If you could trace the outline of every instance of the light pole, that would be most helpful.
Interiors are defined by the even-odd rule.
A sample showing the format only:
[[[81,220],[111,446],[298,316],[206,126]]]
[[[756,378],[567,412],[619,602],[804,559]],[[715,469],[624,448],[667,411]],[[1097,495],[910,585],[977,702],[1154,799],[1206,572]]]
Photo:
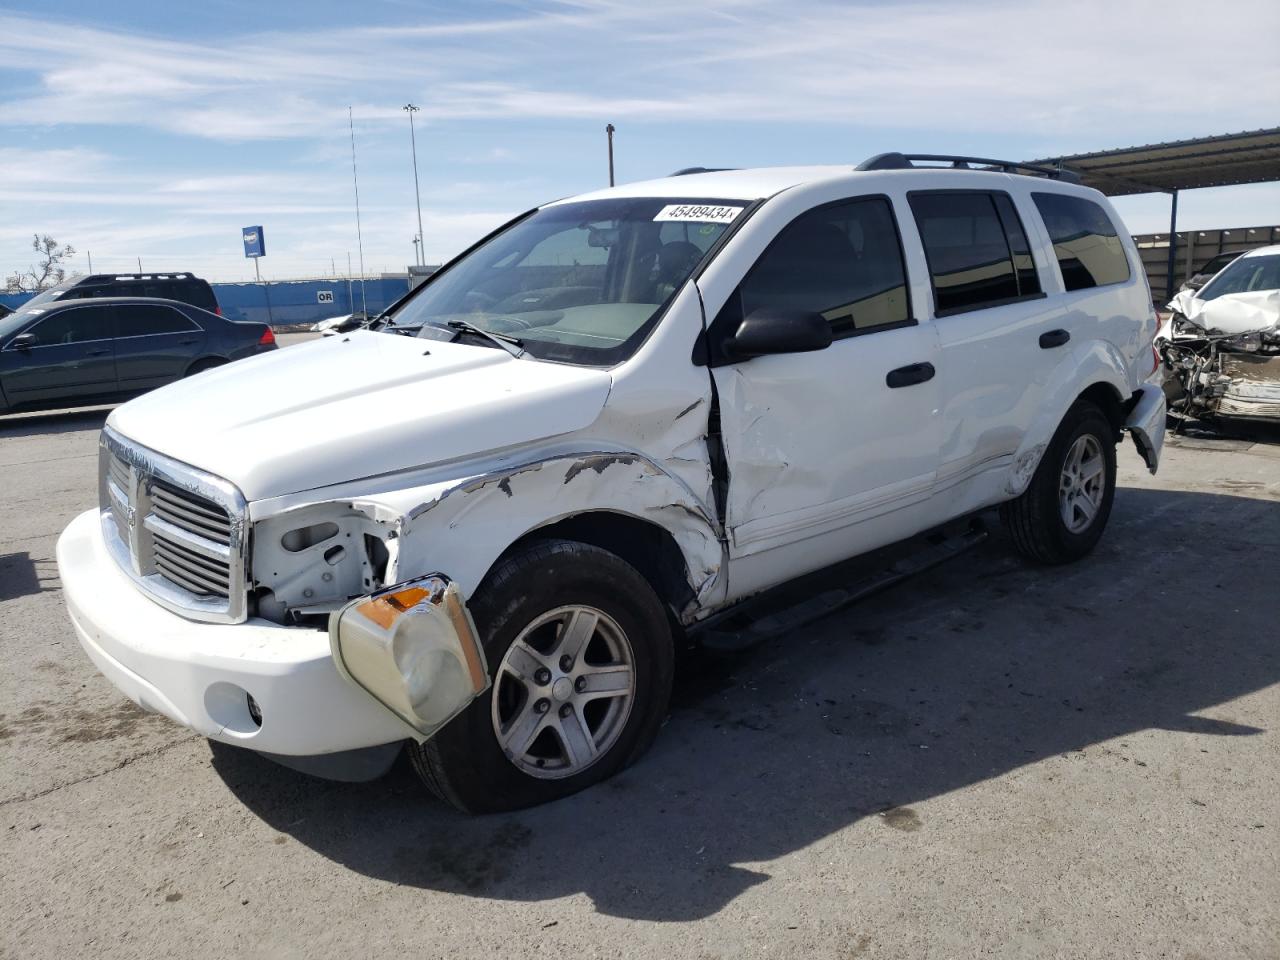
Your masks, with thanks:
[[[416,157],[416,139],[413,115],[421,109],[411,103],[407,103],[403,108],[409,115],[411,131],[411,144],[414,170],[415,196],[417,205],[418,231],[418,237],[417,256],[423,258],[425,257],[420,196],[418,169]],[[418,263],[423,263],[425,259],[420,259]]]

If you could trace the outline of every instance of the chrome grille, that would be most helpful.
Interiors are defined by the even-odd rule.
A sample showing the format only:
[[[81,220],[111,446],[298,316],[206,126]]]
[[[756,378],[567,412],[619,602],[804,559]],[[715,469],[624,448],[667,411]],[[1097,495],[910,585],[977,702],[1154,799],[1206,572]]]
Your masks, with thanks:
[[[172,486],[158,479],[151,479],[150,490],[152,511],[155,515],[180,528],[225,545],[229,544],[231,521],[226,509],[208,500]]]
[[[103,432],[100,460],[100,496],[104,534],[117,562],[157,602],[190,618],[235,623],[245,618],[246,568],[246,503],[236,488],[226,481],[133,444],[106,427]]]

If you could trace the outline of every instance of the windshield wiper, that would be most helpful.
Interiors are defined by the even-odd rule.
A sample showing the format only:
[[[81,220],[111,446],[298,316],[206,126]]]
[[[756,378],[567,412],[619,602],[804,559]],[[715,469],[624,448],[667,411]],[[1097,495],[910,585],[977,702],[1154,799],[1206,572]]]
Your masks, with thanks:
[[[518,338],[509,335],[497,333],[484,329],[466,320],[453,319],[445,322],[447,326],[452,329],[469,332],[484,337],[503,349],[516,358],[521,358],[525,353],[523,341]]]

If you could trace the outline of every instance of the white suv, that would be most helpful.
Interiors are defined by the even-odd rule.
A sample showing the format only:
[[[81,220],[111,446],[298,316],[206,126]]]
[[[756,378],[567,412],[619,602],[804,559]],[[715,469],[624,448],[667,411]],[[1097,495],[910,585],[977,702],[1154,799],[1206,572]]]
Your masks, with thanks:
[[[400,304],[384,332],[356,331],[229,365],[159,390],[114,410],[101,437],[100,508],[76,518],[61,537],[56,555],[71,619],[88,656],[130,698],[206,736],[333,777],[376,776],[406,743],[418,771],[442,798],[470,812],[515,808],[566,795],[617,772],[651,743],[668,707],[675,635],[774,585],[998,504],[1021,551],[1047,564],[1081,558],[1101,537],[1113,500],[1116,444],[1127,430],[1154,472],[1164,434],[1164,394],[1151,382],[1156,318],[1138,254],[1104,197],[1055,171],[982,161],[886,154],[855,167],[698,171],[555,202],[521,216],[467,250]]]

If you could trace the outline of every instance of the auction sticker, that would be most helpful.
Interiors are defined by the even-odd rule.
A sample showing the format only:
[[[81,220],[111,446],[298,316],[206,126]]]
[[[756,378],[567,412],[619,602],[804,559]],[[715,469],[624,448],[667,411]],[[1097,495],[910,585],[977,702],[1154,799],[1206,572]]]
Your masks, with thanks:
[[[681,204],[664,206],[652,220],[657,221],[694,222],[705,222],[728,223],[741,213],[744,207],[738,206]]]

